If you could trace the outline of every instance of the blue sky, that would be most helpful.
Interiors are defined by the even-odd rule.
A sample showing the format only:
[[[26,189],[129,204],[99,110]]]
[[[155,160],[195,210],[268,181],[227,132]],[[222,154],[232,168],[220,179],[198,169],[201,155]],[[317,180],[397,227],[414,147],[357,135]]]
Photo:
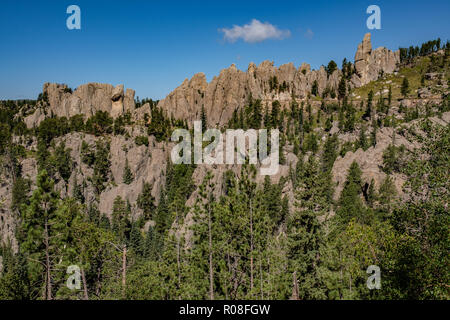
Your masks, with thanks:
[[[223,69],[234,63],[240,70],[246,70],[250,62],[260,63],[265,60],[272,60],[278,66],[292,61],[297,67],[303,62],[310,63],[314,69],[334,58],[340,67],[343,57],[353,60],[357,45],[366,33],[367,7],[373,3],[381,7],[382,30],[371,30],[373,47],[385,46],[391,49],[416,44],[439,37],[444,41],[450,38],[450,0],[345,1],[326,1],[322,0],[306,1],[244,1],[156,1],[70,0],[39,1],[1,0],[0,7],[0,99],[36,98],[44,82],[66,83],[73,88],[88,82],[119,84],[135,89],[137,96],[158,99],[163,98],[183,81],[198,72],[205,72],[208,82]],[[241,26],[250,24],[253,19],[269,24],[281,33],[266,41],[254,42],[241,39],[231,42],[224,38],[223,28],[230,30],[234,25]],[[67,7],[74,4],[81,8],[81,30],[68,30],[66,26]]]

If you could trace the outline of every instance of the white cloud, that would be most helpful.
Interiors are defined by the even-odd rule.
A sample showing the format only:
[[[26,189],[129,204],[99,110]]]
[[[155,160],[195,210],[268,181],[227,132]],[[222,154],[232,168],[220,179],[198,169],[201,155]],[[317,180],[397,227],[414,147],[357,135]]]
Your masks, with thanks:
[[[270,39],[275,39],[280,40],[289,37],[291,33],[289,30],[280,30],[275,26],[267,22],[263,23],[256,19],[252,19],[251,23],[241,26],[235,25],[231,29],[223,28],[218,30],[224,33],[224,39],[230,42],[235,42],[240,39],[242,39],[246,42],[251,43],[255,43],[264,41]]]
[[[312,39],[314,36],[314,32],[310,29],[308,28],[304,34],[304,36],[308,39]]]

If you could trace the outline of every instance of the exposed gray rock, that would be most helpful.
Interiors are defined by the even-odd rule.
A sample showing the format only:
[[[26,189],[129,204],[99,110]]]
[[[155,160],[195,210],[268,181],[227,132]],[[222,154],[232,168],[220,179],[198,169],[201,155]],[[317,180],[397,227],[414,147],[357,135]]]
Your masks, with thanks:
[[[180,119],[186,119],[191,124],[200,117],[202,107],[204,107],[207,114],[208,126],[222,126],[229,121],[235,109],[246,104],[250,96],[254,99],[262,99],[263,105],[270,104],[277,99],[283,107],[288,107],[293,95],[298,99],[306,99],[310,93],[314,82],[317,81],[319,96],[327,88],[336,92],[342,73],[339,69],[329,76],[323,66],[318,70],[311,71],[310,65],[303,63],[297,70],[292,63],[283,65],[278,68],[270,61],[263,61],[259,66],[250,63],[246,72],[238,70],[234,64],[223,71],[208,84],[203,73],[196,74],[191,80],[187,79],[164,99],[160,101],[159,105],[168,115]],[[381,73],[393,73],[399,61],[399,52],[393,52],[385,48],[380,48],[373,51],[371,43],[370,34],[367,34],[358,48],[355,58],[357,74],[353,75],[349,85],[359,87],[377,79]],[[275,76],[279,85],[286,84],[286,90],[283,92],[277,89],[271,91],[270,84]]]
[[[145,114],[147,114],[148,118],[148,122],[150,119],[150,113],[151,115],[150,105],[151,104],[147,103],[138,108],[137,108],[132,112],[132,116],[133,120],[134,121],[141,125],[144,125],[145,123]]]
[[[351,82],[357,87],[362,86],[370,82],[378,79],[381,74],[386,73],[388,74],[394,72],[400,60],[400,54],[398,50],[394,52],[382,47],[372,51],[371,34],[367,33],[364,38],[362,43],[358,45],[358,49],[355,55],[355,63],[356,73],[359,78],[359,80],[354,77]]]
[[[54,115],[54,116],[70,118],[75,115],[82,114],[87,118],[99,111],[103,111],[107,112],[114,118],[128,111],[133,112],[135,107],[134,97],[135,91],[128,88],[124,94],[124,85],[119,85],[115,87],[109,84],[91,83],[80,85],[73,93],[65,84],[45,83],[43,87],[43,93],[48,99],[49,106],[45,114],[41,109],[37,109],[34,114],[28,116],[25,120],[27,127],[31,128],[38,125],[45,117]]]
[[[111,112],[110,113],[113,118],[115,118],[123,114],[124,110],[123,100],[124,98],[124,87],[123,85],[119,85],[114,88],[114,89],[111,96],[112,104]]]
[[[419,88],[417,92],[419,98],[428,98],[432,96],[432,94],[428,88]]]
[[[133,112],[135,108],[135,101],[134,99],[135,95],[135,91],[132,89],[127,88],[124,98],[124,112]]]
[[[425,75],[425,79],[428,80],[436,80],[441,79],[442,74],[438,73],[426,73]]]
[[[45,115],[43,109],[39,107],[34,112],[34,113],[24,118],[24,121],[28,129],[29,127],[30,129],[38,126],[40,122],[44,120],[45,119]]]
[[[393,128],[383,128],[377,132],[377,143],[375,147],[371,147],[364,152],[361,148],[354,152],[348,151],[344,157],[338,157],[335,162],[332,170],[333,180],[336,186],[334,196],[335,200],[339,199],[340,195],[345,183],[350,166],[355,160],[363,172],[362,177],[364,182],[369,184],[373,178],[377,190],[387,175],[381,170],[380,166],[383,162],[383,152],[392,142]],[[403,137],[397,134],[395,141],[396,146],[404,145],[409,151],[414,149],[418,146],[411,143]],[[402,175],[396,174],[393,177],[397,191],[401,196],[402,192],[402,186],[406,179]],[[347,133],[347,136],[343,135],[339,136],[339,141],[351,141],[356,139],[355,133],[350,136]]]
[[[126,140],[121,136],[114,136],[111,140],[111,169],[115,184],[108,186],[106,190],[100,195],[99,207],[99,211],[110,216],[112,212],[114,199],[119,196],[131,203],[136,203],[138,197],[142,191],[143,184],[148,183],[153,186],[152,195],[158,203],[161,190],[164,186],[165,182],[165,173],[167,161],[171,147],[164,143],[156,143],[154,137],[149,137],[149,147],[143,146],[136,146],[133,139]],[[134,177],[133,183],[127,185],[122,182],[123,173],[127,159],[129,166]],[[134,206],[133,211],[135,217],[141,213],[139,209]]]

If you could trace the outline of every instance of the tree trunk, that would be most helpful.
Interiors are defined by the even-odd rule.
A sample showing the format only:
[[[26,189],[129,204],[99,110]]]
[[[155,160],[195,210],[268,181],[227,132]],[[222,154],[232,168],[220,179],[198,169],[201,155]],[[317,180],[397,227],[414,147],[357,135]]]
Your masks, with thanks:
[[[126,290],[126,277],[127,259],[127,248],[125,244],[123,248],[122,267],[122,297],[125,298]]]
[[[260,277],[260,286],[261,300],[263,300],[264,293],[263,290],[263,279],[262,266],[261,257],[259,261]]]
[[[45,223],[44,236],[45,251],[45,255],[46,263],[45,261],[46,271],[46,299],[48,300],[52,300],[52,294],[51,273],[50,257],[49,250],[49,237],[48,226],[48,222],[46,219]]]
[[[253,233],[253,214],[251,200],[250,201],[250,234],[251,238],[250,245],[250,287],[252,292],[253,290],[253,286],[254,282],[253,275],[253,252],[254,248]]]
[[[83,283],[84,299],[85,300],[89,300],[87,286],[86,280],[85,273],[83,268],[81,268],[81,274]]]
[[[178,236],[177,239],[177,261],[178,279],[178,289],[181,290],[181,270],[180,253],[180,241],[179,237],[181,236]]]
[[[213,271],[212,252],[212,239],[211,212],[209,204],[208,206],[208,219],[209,247],[209,266],[210,294],[210,300],[214,300],[214,295],[213,276]]]
[[[181,235],[178,235],[177,238],[177,244],[176,248],[177,252],[177,261],[178,279],[178,286],[180,292],[181,290],[181,271],[180,246],[180,239]],[[178,207],[176,210],[176,222],[177,226],[179,226],[178,222],[179,220],[178,211]],[[180,300],[180,295],[179,298]]]
[[[96,296],[99,296],[100,295],[101,285],[101,267],[98,267],[97,270],[96,288],[95,291],[96,289]]]
[[[298,283],[297,278],[296,271],[294,271],[293,276],[293,290],[291,299],[294,300],[299,300],[299,296]]]
[[[350,272],[349,279],[349,286],[350,296],[352,293],[352,279],[351,274]]]

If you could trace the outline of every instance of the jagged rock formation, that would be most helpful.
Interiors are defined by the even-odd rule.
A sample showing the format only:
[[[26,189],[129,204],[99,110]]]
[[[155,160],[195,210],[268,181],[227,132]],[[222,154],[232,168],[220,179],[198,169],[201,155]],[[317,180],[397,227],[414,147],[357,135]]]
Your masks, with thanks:
[[[64,84],[45,83],[43,87],[43,96],[47,98],[48,102],[48,109],[39,108],[31,115],[25,118],[25,122],[29,128],[37,125],[47,116],[56,115],[54,116],[70,118],[75,115],[81,114],[86,117],[90,117],[98,111],[104,111],[109,113],[114,118],[126,112],[133,112],[135,108],[135,100],[134,102],[135,91],[131,89],[127,89],[124,93],[124,85],[119,85],[115,87],[109,84],[90,83],[79,86],[74,92]]]
[[[164,186],[165,179],[164,175],[168,159],[170,156],[171,147],[164,143],[157,143],[152,136],[149,140],[149,147],[143,146],[136,146],[132,140],[126,141],[124,137],[120,136],[116,136],[111,139],[111,172],[116,185],[111,185],[100,195],[99,206],[99,210],[109,215],[112,213],[114,199],[119,196],[133,204],[135,204],[142,190],[144,183],[149,183],[152,187],[152,195],[158,203],[161,190]],[[128,185],[123,182],[123,174],[125,166],[127,160],[134,177],[133,182]],[[140,210],[135,207],[135,213],[140,215]]]
[[[194,75],[191,81],[187,79],[164,99],[160,101],[159,106],[170,116],[191,121],[199,119],[203,106],[208,116],[208,125],[213,126],[220,126],[226,124],[231,117],[234,110],[246,104],[250,96],[255,99],[261,99],[263,104],[278,100],[285,108],[292,99],[293,94],[298,100],[307,98],[315,81],[317,81],[319,96],[327,88],[337,92],[339,81],[342,75],[342,71],[336,70],[329,77],[323,65],[319,70],[311,70],[310,65],[303,63],[298,69],[291,63],[283,65],[278,68],[271,61],[264,61],[260,65],[250,64],[246,72],[238,70],[234,64],[230,67],[221,71],[219,76],[213,78],[212,82],[207,83],[205,75],[201,73]],[[400,62],[399,51],[393,52],[385,48],[378,48],[372,52],[371,38],[370,34],[366,34],[362,43],[358,47],[355,57],[356,74],[352,76],[351,83],[352,87],[359,87],[377,79],[381,73],[392,73]],[[271,82],[275,76],[279,85],[285,84],[286,90],[273,90]]]
[[[398,147],[403,145],[406,149],[411,152],[422,146],[416,141],[412,142],[403,136],[395,133],[395,139],[393,139],[394,133],[394,129],[385,127],[377,132],[377,142],[375,147],[371,147],[365,151],[360,148],[354,152],[348,151],[344,157],[338,157],[335,162],[332,169],[333,181],[336,187],[333,199],[338,200],[345,183],[348,171],[353,161],[357,162],[362,171],[362,178],[365,183],[369,184],[373,180],[377,191],[387,175],[382,170],[381,165],[383,162],[383,153],[391,143]],[[392,176],[396,189],[400,195],[404,197],[402,187],[407,178],[395,172]],[[442,126],[446,126],[450,124],[450,111],[442,114],[442,118],[434,117],[428,118],[431,122]],[[355,133],[348,137],[344,135],[340,135],[338,140],[356,140],[358,135]],[[407,128],[415,125],[421,120],[416,120],[403,125]]]
[[[355,55],[355,65],[356,73],[352,78],[352,82],[355,87],[359,87],[367,84],[370,82],[378,79],[381,73],[391,73],[396,69],[397,65],[400,61],[400,54],[399,50],[394,52],[382,47],[372,51],[371,34],[367,33],[364,37],[363,42],[358,45],[358,49]]]
[[[12,184],[4,180],[0,182],[0,245],[3,244],[11,243],[13,249],[16,250],[17,248],[17,242],[15,238],[16,219],[13,213],[9,208],[11,203],[12,197]]]
[[[298,99],[305,99],[310,95],[314,83],[317,82],[319,96],[327,89],[337,91],[342,72],[338,69],[329,75],[323,65],[319,70],[311,70],[310,65],[303,63],[298,69],[291,63],[283,65],[278,68],[271,61],[264,61],[257,66],[251,62],[246,72],[237,69],[234,64],[222,71],[209,84],[204,73],[195,74],[190,80],[186,80],[157,105],[169,116],[186,120],[190,123],[200,118],[202,106],[208,114],[208,126],[224,126],[230,119],[234,110],[245,105],[250,97],[262,100],[263,105],[268,104],[275,100],[279,101],[283,107],[287,107],[294,96]],[[54,115],[68,118],[79,113],[89,117],[99,110],[109,112],[113,118],[127,112],[133,112],[135,108],[134,96],[136,91],[129,89],[125,90],[123,85],[113,86],[109,84],[90,83],[79,86],[73,93],[66,85],[45,83],[43,89],[43,93],[48,99],[49,109],[39,108],[32,114],[24,119],[29,128],[37,125],[47,116]],[[370,34],[366,34],[355,55],[355,65],[356,73],[351,77],[350,86],[359,87],[377,79],[383,73],[392,73],[400,61],[398,52],[393,52],[385,48],[372,49]],[[136,118],[142,118],[141,112]]]
[[[203,106],[208,116],[208,126],[221,126],[226,124],[231,117],[234,110],[246,104],[250,96],[256,99],[261,99],[263,104],[278,100],[283,106],[287,106],[292,99],[292,94],[301,99],[306,98],[316,80],[318,84],[318,92],[322,93],[327,87],[336,91],[341,73],[338,69],[328,78],[324,66],[318,70],[310,71],[309,65],[303,65],[298,69],[291,63],[276,68],[272,62],[264,61],[258,66],[252,63],[249,66],[247,72],[239,71],[234,64],[230,67],[221,71],[219,76],[213,78],[211,82],[207,83],[205,75],[201,73],[197,74],[190,80],[186,79],[181,85],[160,102],[158,106],[164,110],[167,115],[175,118],[186,119],[190,122],[199,118]],[[275,76],[279,85],[286,83],[287,90],[283,91],[271,89],[270,82]]]
[[[338,157],[335,162],[332,170],[333,180],[336,186],[334,196],[334,200],[338,200],[346,180],[348,171],[352,163],[356,160],[363,173],[362,180],[369,185],[373,178],[375,185],[377,191],[387,175],[381,170],[380,166],[383,162],[383,153],[392,141],[393,132],[393,128],[382,128],[377,134],[377,143],[375,147],[371,147],[365,151],[360,148],[354,152],[350,151],[346,153],[344,157]],[[411,143],[403,137],[397,135],[395,143],[396,146],[404,145],[407,149],[412,151],[418,146]],[[397,173],[393,178],[397,191],[401,194],[403,182],[405,178]],[[356,134],[352,137],[356,140]]]

